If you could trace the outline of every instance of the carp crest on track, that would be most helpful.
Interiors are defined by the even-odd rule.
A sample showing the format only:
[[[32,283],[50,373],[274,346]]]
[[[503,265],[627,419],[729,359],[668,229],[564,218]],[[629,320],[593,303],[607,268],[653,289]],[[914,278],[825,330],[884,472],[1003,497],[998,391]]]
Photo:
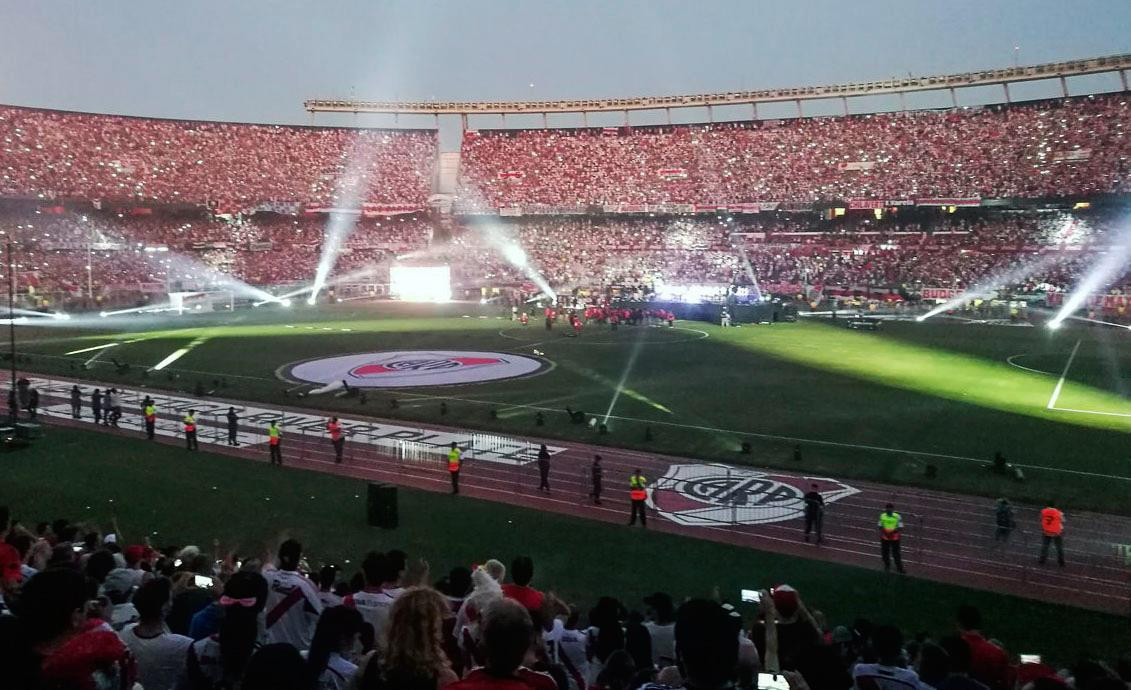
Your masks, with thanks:
[[[691,526],[705,526],[723,524],[753,525],[780,522],[802,517],[804,513],[803,497],[812,483],[817,483],[826,505],[860,492],[836,480],[770,473],[746,468],[735,468],[720,464],[676,464],[670,466],[664,476],[655,483],[648,502],[660,515],[680,524]]]

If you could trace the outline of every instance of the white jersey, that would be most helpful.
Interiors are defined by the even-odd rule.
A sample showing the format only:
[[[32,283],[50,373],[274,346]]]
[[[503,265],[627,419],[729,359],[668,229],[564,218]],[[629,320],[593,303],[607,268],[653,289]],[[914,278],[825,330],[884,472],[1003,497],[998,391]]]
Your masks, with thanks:
[[[329,655],[326,667],[320,675],[316,686],[317,690],[346,690],[350,687],[359,667],[335,651]],[[304,659],[308,659],[308,652],[304,651],[300,653]]]
[[[366,589],[346,597],[342,604],[356,609],[367,623],[373,626],[375,637],[381,645],[382,635],[388,619],[390,610],[397,597],[402,590],[398,588],[387,590],[374,590]]]
[[[319,597],[319,590],[310,580],[297,572],[266,568],[262,573],[268,583],[268,593],[265,610],[265,638],[267,643],[287,643],[301,650],[309,648],[316,624],[323,607]]]
[[[587,654],[588,638],[586,632],[573,629],[563,629],[558,638],[558,661],[564,668],[570,684],[570,690],[586,690],[590,671]]]
[[[875,663],[858,663],[852,671],[855,690],[931,690],[931,686],[922,682],[914,670]]]
[[[141,637],[136,634],[136,624],[131,624],[119,633],[119,637],[129,649],[137,664],[138,681],[147,690],[170,690],[175,687],[177,680],[183,673],[187,657],[187,650],[194,643],[191,638],[166,632],[152,637]]]

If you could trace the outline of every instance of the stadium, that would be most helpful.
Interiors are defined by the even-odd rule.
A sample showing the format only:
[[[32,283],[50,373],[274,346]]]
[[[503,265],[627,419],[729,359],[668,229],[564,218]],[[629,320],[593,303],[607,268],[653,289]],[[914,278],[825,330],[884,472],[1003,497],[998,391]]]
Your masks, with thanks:
[[[817,67],[797,86],[646,96],[506,98],[416,100],[302,97],[284,125],[55,106],[50,98],[0,105],[0,272],[8,288],[0,527],[0,655],[14,688],[639,688],[876,689],[1111,690],[1131,684],[1131,471],[1128,460],[1131,299],[1131,54],[1024,63],[1013,63],[871,81],[819,82]]]

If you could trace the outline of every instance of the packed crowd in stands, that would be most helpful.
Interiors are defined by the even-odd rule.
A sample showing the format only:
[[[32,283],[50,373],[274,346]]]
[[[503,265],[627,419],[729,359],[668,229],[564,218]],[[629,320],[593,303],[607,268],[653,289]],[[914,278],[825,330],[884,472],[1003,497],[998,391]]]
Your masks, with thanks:
[[[762,592],[761,604],[744,615],[731,604],[717,598],[676,600],[660,591],[636,603],[607,596],[583,605],[538,589],[535,565],[529,557],[515,557],[509,567],[493,557],[472,568],[458,566],[434,582],[427,563],[396,550],[365,554],[357,573],[309,562],[298,541],[284,540],[275,552],[257,557],[209,554],[194,546],[159,549],[64,520],[34,525],[9,522],[7,510],[0,508],[0,666],[9,689],[280,690],[595,690],[759,688],[758,673],[781,674],[791,690],[1127,690],[1131,665],[1127,659],[1112,668],[1092,659],[1059,669],[1040,662],[1022,661],[984,633],[979,611],[967,606],[957,611],[955,631],[905,637],[895,628],[865,619],[830,623],[787,584]]]
[[[975,607],[958,607],[954,629],[904,635],[894,627],[864,618],[832,622],[788,584],[761,591],[757,607],[739,608],[717,596],[678,601],[662,591],[635,602],[603,596],[594,602],[568,602],[539,585],[534,562],[527,556],[514,557],[509,567],[493,557],[471,567],[457,566],[435,580],[427,563],[397,550],[366,553],[355,573],[317,562],[293,539],[262,555],[208,553],[195,546],[154,548],[148,541],[130,544],[116,523],[107,535],[91,525],[59,520],[32,525],[10,520],[7,509],[0,507],[0,664],[6,689],[19,690],[223,690],[638,690],[771,690],[762,673],[792,690],[1126,690],[1131,682],[1131,657],[1111,664],[1085,657],[1065,667],[1011,653]],[[1057,663],[1070,662],[1062,650],[1051,649]]]
[[[1131,191],[1131,107],[1124,93],[1017,105],[953,110],[733,123],[608,129],[468,131],[463,139],[460,186],[461,202],[472,206],[501,207],[522,204],[577,206],[626,203],[695,203],[781,201],[805,202],[847,198],[908,199],[919,197],[1040,197]]]
[[[558,291],[624,286],[750,284],[750,271],[767,291],[789,294],[801,286],[816,288],[905,290],[966,288],[989,276],[1047,258],[1015,281],[1021,290],[1066,290],[1094,263],[1121,221],[1117,212],[985,214],[976,212],[877,220],[869,212],[828,220],[812,214],[756,214],[745,216],[604,217],[550,217],[450,223],[434,238],[436,220],[424,214],[356,219],[338,257],[333,275],[373,283],[387,283],[390,266],[398,256],[451,265],[454,286],[471,290],[527,284],[538,274]],[[107,212],[39,212],[24,210],[0,212],[0,230],[20,242],[17,283],[65,302],[85,298],[89,253],[90,286],[101,304],[115,294],[162,293],[169,285],[192,289],[207,289],[210,275],[228,274],[253,285],[271,287],[309,282],[316,269],[329,217],[261,213],[226,219],[197,214],[126,215]],[[514,247],[520,247],[529,267],[515,261]],[[1120,276],[1111,285],[1120,289],[1131,276]]]
[[[424,205],[430,193],[439,142],[435,130],[376,130],[259,125],[120,117],[0,106],[0,196],[58,199],[111,200],[199,205],[210,204],[223,211],[252,210],[265,201],[332,206],[346,198],[368,203]]]

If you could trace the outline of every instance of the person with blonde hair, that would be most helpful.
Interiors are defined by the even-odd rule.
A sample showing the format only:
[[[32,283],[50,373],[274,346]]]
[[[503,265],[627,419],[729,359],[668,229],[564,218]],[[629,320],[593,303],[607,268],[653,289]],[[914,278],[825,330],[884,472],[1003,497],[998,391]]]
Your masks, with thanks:
[[[358,690],[396,689],[401,690],[437,690],[458,680],[444,649],[443,640],[443,623],[450,610],[443,596],[433,588],[419,586],[406,589],[396,600],[391,608],[385,632],[384,651],[380,661],[372,654],[367,658]]]

